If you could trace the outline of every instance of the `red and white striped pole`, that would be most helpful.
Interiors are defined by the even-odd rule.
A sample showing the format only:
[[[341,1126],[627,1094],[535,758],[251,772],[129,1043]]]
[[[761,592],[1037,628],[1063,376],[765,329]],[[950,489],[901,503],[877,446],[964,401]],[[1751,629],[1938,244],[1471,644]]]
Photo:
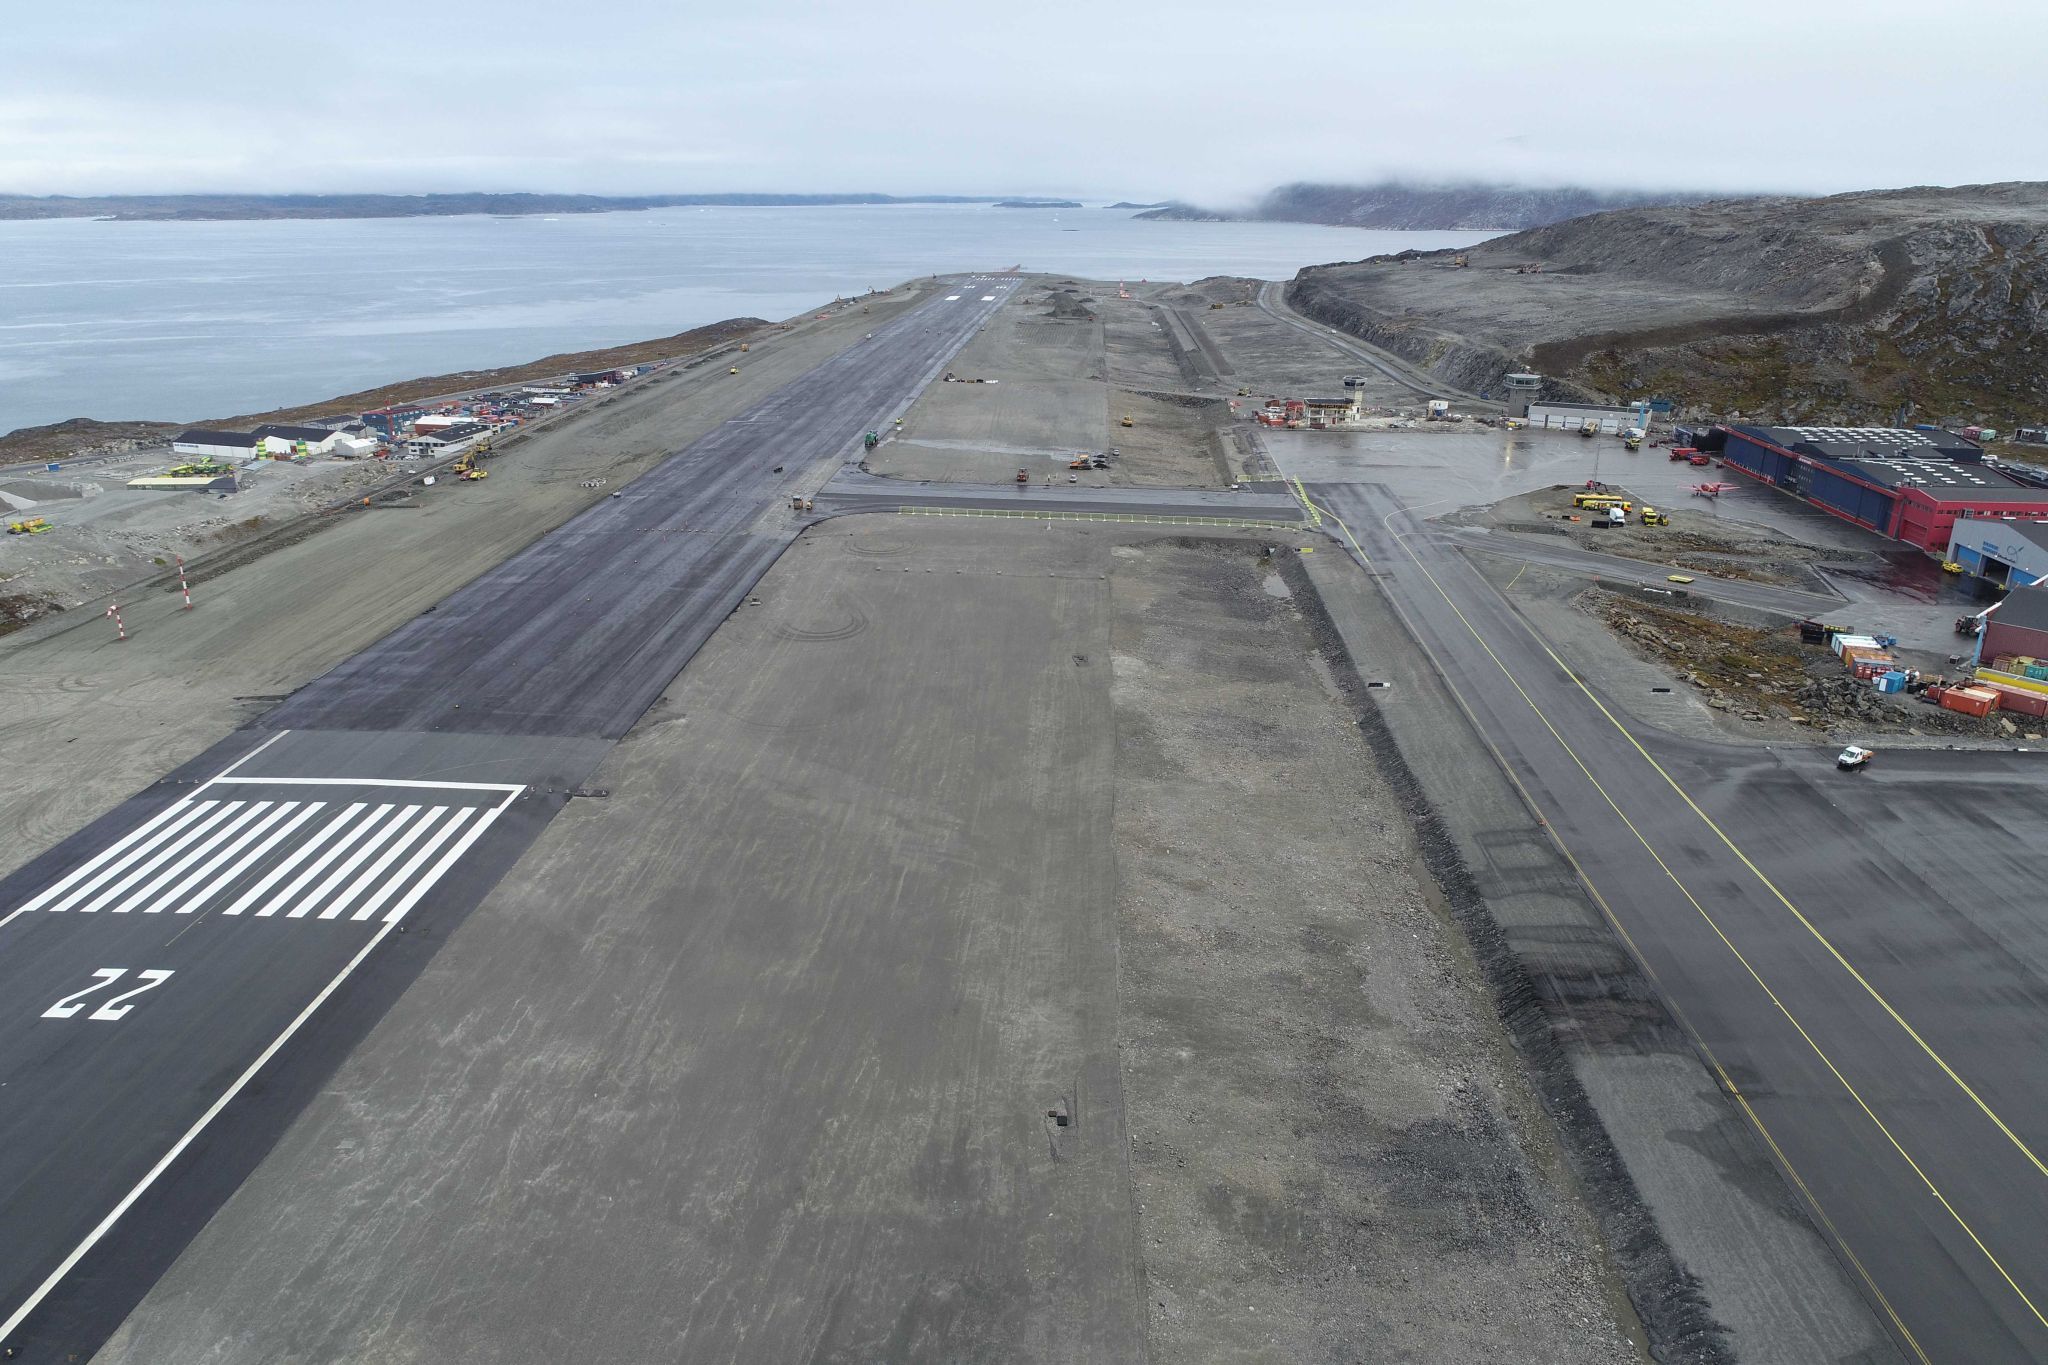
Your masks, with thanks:
[[[185,571],[185,566],[182,556],[175,556],[180,586],[183,597],[183,609],[188,610],[192,609],[192,603]]]
[[[117,602],[111,604],[105,614],[114,620],[117,628],[117,639],[124,642],[127,638]]]

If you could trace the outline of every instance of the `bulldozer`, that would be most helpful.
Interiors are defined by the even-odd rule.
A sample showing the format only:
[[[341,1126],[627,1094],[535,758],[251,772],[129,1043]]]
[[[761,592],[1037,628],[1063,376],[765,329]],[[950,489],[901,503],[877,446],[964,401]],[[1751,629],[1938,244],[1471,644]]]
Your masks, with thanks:
[[[32,535],[54,530],[55,526],[44,517],[34,517],[23,520],[12,522],[8,525],[8,533],[12,535]]]

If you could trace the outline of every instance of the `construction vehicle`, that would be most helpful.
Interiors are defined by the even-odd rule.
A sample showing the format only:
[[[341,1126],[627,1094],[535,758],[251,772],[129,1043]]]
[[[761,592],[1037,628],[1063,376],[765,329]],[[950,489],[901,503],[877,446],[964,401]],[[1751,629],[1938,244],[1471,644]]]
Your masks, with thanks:
[[[1639,450],[1643,442],[1643,436],[1639,434],[1631,434],[1625,438],[1625,448],[1631,452]]]
[[[167,471],[167,477],[178,478],[211,478],[234,473],[234,467],[209,459],[194,463],[176,466]]]
[[[451,467],[452,472],[460,479],[466,481],[479,481],[488,477],[488,472],[476,466],[475,461],[477,452],[473,449],[463,453]]]
[[[1651,506],[1645,505],[1640,510],[1639,516],[1642,525],[1663,526],[1670,524],[1669,514],[1660,511]]]
[[[1960,574],[1964,572],[1964,565],[1952,560],[1945,560],[1940,565],[1941,571],[1947,574]]]
[[[749,352],[750,343],[743,342],[739,344],[738,350],[743,354]]]
[[[731,375],[736,375],[739,373],[739,369],[736,365],[729,367],[728,373]]]
[[[1079,456],[1070,461],[1068,466],[1069,470],[1079,470],[1091,468],[1090,458],[1086,456]]]
[[[1134,426],[1134,420],[1133,416],[1129,414],[1125,414],[1121,419],[1120,426],[1124,428],[1130,428]]]
[[[791,510],[798,512],[808,512],[813,510],[813,500],[800,496],[792,496],[791,503]]]
[[[1579,435],[1583,438],[1591,438],[1597,436],[1600,430],[1600,423],[1595,419],[1586,419],[1579,429]]]
[[[55,526],[44,517],[34,517],[8,524],[8,533],[12,535],[32,535],[54,530]]]
[[[1461,253],[1453,256],[1450,263],[1452,269],[1461,269],[1468,268],[1469,262],[1467,255]]]

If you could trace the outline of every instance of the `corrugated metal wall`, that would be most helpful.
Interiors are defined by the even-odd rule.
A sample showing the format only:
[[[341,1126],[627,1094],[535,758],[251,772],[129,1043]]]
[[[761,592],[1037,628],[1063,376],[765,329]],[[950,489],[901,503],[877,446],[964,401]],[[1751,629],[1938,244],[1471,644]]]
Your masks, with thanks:
[[[1803,472],[1802,491],[1809,499],[1859,523],[1889,534],[1895,498],[1893,494],[1864,486],[1818,462],[1809,462]]]
[[[1736,465],[1751,474],[1773,484],[1784,484],[1794,462],[1786,456],[1762,446],[1736,432],[1729,432],[1721,455],[1724,462]]]

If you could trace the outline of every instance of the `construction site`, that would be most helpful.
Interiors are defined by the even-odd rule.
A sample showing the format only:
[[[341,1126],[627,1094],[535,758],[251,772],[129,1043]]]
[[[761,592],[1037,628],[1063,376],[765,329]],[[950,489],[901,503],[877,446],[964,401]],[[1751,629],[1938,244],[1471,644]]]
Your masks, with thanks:
[[[2002,1139],[1944,1087],[2039,1021],[2024,1002],[1908,1032],[1840,981],[1850,963],[1895,1017],[1925,1021],[1956,980],[1909,980],[1882,951],[1887,931],[1995,939],[1981,991],[2016,1000],[2029,939],[2002,915],[2029,873],[1989,848],[2048,804],[2019,730],[1873,685],[1892,671],[1952,675],[1964,584],[1905,571],[1875,535],[1669,454],[1668,427],[1635,442],[1537,428],[1293,310],[1258,280],[1138,284],[997,272],[921,280],[688,357],[442,464],[262,465],[231,495],[6,486],[58,529],[7,537],[7,590],[48,600],[2,641],[10,994],[47,1004],[40,977],[146,951],[168,983],[72,1062],[73,1093],[30,1066],[0,1137],[77,1209],[0,1262],[0,1339],[37,1357],[131,1362],[442,1359],[1906,1361],[1910,1340],[1971,1360],[2021,1359],[2041,1339],[1952,1229],[1913,1217],[1894,1153],[1839,1089],[1913,1076],[1915,1112],[1872,1100],[1921,1167],[2005,1266],[2026,1264]],[[1900,804],[1906,776],[1987,797],[1997,814],[1963,832]],[[85,1099],[121,1113],[120,1136],[49,1151]],[[1916,919],[1915,877],[1973,888],[1948,918]],[[1833,799],[1846,781],[1886,795],[1859,825]],[[1997,1112],[2033,1103],[2023,1077],[1978,1091]],[[1835,751],[1878,734],[1868,773],[1837,774]],[[220,538],[222,507],[264,523]],[[85,923],[91,963],[56,936]]]

